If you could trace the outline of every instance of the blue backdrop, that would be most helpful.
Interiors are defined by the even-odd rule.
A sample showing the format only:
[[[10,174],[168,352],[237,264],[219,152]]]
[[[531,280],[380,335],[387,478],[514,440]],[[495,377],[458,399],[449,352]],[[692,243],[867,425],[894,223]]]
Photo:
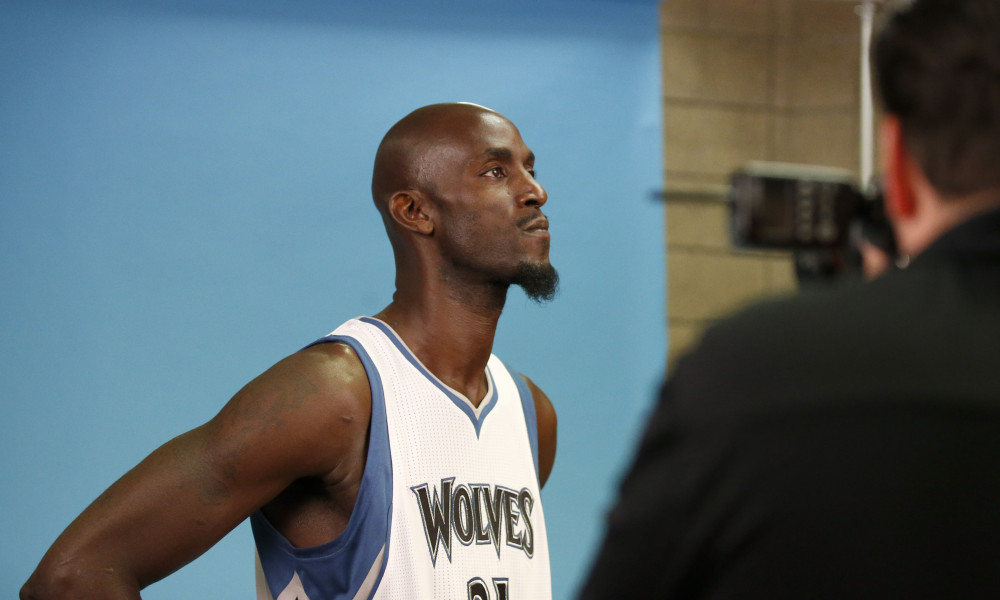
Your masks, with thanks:
[[[391,254],[368,190],[374,149],[387,127],[418,105],[462,99],[488,105],[512,118],[538,157],[538,174],[549,193],[553,262],[562,274],[562,294],[541,308],[514,290],[500,325],[495,351],[546,389],[559,412],[560,436],[555,470],[543,494],[550,536],[555,598],[571,597],[596,545],[605,508],[662,371],[665,353],[662,208],[650,199],[661,184],[661,124],[656,2],[603,0],[378,2],[219,0],[176,1],[6,0],[0,4],[0,270],[2,449],[0,595],[11,598],[56,536],[103,489],[162,442],[209,419],[245,381],[349,317],[376,312],[389,302],[393,284]],[[245,524],[197,561],[147,590],[145,598],[253,598],[250,530]]]

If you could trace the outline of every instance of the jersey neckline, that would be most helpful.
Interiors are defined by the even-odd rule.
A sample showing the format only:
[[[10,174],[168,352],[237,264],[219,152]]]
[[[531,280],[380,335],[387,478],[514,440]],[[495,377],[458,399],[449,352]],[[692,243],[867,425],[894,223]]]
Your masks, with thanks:
[[[399,351],[429,382],[436,387],[450,399],[454,405],[467,415],[474,426],[478,438],[484,420],[497,403],[498,397],[497,389],[489,365],[484,368],[487,381],[487,390],[484,398],[478,407],[474,406],[472,402],[463,394],[444,383],[425,366],[406,344],[394,329],[382,320],[373,317],[363,316],[356,319],[362,322],[373,326],[380,330]]]

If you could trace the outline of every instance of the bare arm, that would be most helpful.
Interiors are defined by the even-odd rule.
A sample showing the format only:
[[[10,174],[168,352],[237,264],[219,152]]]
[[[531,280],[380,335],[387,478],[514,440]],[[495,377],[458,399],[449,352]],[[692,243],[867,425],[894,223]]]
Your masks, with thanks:
[[[46,600],[51,598],[98,599],[138,598],[140,589],[164,577],[200,555],[251,514],[298,478],[316,476],[335,482],[347,456],[363,443],[370,417],[370,393],[363,367],[348,346],[324,343],[283,360],[242,389],[213,420],[164,444],[109,488],[74,521],[54,543],[21,591],[22,600]]]
[[[557,418],[555,410],[546,394],[527,377],[522,375],[528,385],[533,397],[535,406],[538,431],[539,457],[539,473],[540,485],[544,487],[553,467],[556,452],[557,438]]]

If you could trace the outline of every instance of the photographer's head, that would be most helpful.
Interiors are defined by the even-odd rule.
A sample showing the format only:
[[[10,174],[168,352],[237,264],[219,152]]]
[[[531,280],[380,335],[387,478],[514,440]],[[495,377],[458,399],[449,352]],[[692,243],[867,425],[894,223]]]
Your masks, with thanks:
[[[915,0],[898,3],[889,13],[871,47],[876,83],[886,115],[882,125],[882,155],[888,210],[895,224],[902,252],[915,255],[952,226],[985,209],[1000,204],[1000,3],[996,0]]]

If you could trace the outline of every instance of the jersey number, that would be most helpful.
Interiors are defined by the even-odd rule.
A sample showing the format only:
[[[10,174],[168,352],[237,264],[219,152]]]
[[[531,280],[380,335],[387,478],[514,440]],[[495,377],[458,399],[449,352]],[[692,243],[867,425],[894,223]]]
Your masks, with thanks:
[[[486,583],[483,579],[477,577],[472,579],[468,583],[468,599],[470,600],[509,600],[508,591],[508,578],[493,578],[492,581],[496,594],[495,598],[491,599],[490,593]]]

